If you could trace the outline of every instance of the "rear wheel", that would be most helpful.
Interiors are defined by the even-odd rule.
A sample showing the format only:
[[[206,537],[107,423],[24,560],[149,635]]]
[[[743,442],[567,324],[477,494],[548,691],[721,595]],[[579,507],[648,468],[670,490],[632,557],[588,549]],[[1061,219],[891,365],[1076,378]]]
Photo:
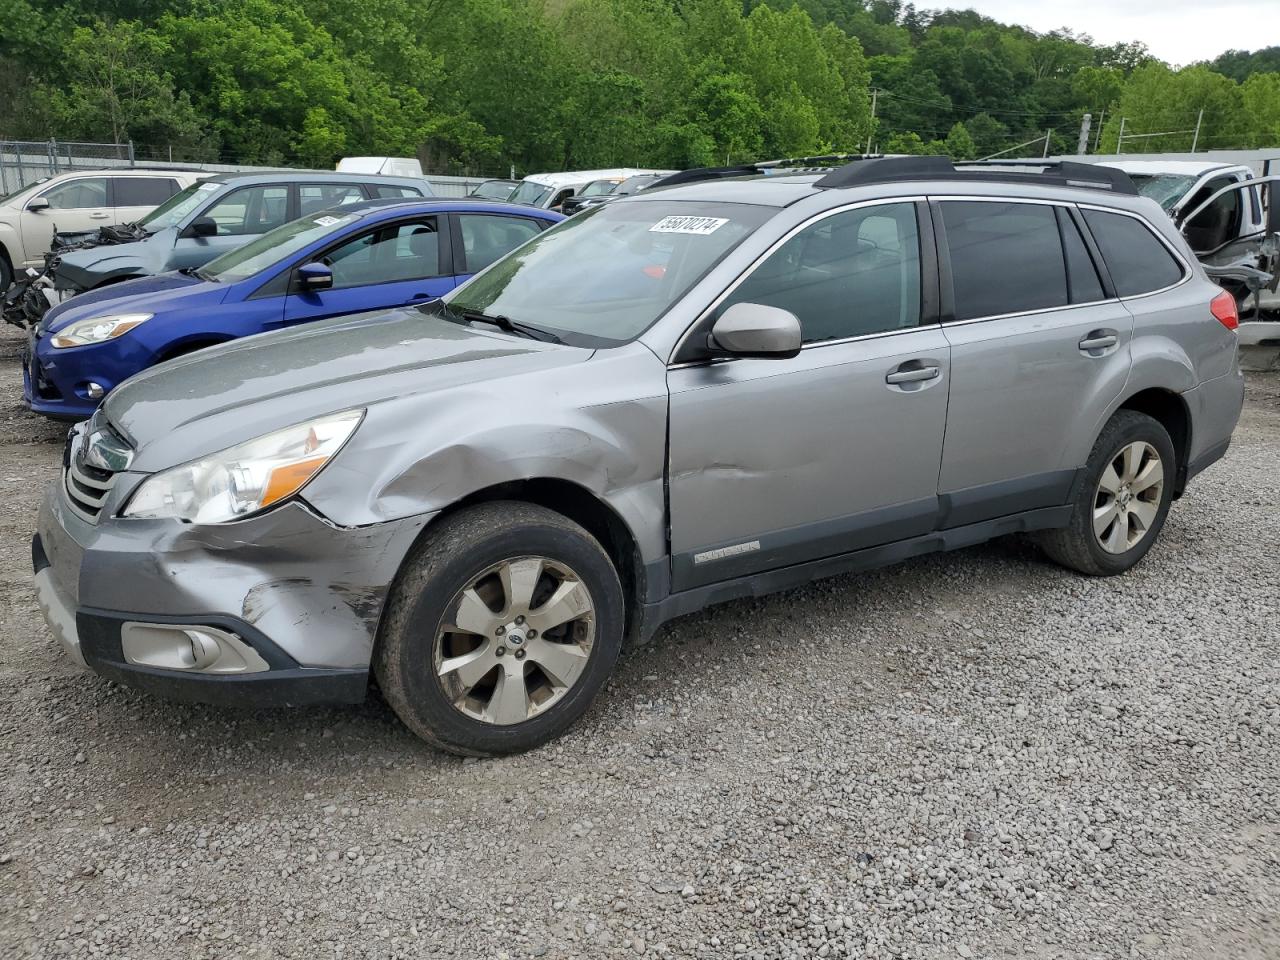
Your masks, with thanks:
[[[1163,526],[1171,503],[1176,466],[1175,450],[1167,431],[1157,420],[1136,411],[1121,410],[1108,422],[1092,450],[1068,527],[1043,533],[1039,539],[1045,552],[1058,563],[1089,575],[1102,576],[1120,574],[1137,564],[1149,551]]]
[[[479,505],[443,519],[412,554],[391,597],[373,666],[384,696],[408,727],[428,742],[455,753],[485,756],[525,751],[558,735],[582,715],[611,672],[620,650],[624,627],[623,594],[614,566],[600,544],[583,528],[555,512],[533,505],[508,501]]]

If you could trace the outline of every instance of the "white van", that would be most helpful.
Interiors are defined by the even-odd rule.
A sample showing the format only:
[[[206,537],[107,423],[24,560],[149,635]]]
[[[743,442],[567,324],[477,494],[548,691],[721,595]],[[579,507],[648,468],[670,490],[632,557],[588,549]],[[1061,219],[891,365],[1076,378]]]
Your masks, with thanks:
[[[565,199],[573,195],[592,181],[612,179],[620,181],[635,175],[649,173],[666,175],[676,171],[644,168],[614,168],[597,170],[532,174],[526,177],[508,199],[512,202],[548,209],[558,210]]]
[[[385,157],[345,157],[340,160],[335,168],[337,172],[363,174],[375,174],[406,177],[424,177],[420,162],[415,158]]]

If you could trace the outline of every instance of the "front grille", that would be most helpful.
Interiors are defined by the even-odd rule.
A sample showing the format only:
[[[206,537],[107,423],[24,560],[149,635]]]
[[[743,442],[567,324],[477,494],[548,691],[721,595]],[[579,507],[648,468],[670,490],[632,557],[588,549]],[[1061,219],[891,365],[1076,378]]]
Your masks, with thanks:
[[[69,437],[64,462],[63,483],[69,506],[79,515],[85,519],[96,522],[102,512],[103,506],[116,480],[117,471],[106,469],[86,462],[86,444],[96,444],[118,454],[122,450],[127,451],[127,446],[109,427],[99,430],[89,430],[88,436],[74,429]],[[105,459],[112,462],[113,457],[109,455]]]

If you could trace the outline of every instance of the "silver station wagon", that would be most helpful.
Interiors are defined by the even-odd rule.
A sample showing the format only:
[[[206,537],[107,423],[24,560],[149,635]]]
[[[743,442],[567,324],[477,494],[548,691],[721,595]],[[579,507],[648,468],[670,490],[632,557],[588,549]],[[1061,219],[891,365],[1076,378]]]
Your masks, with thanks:
[[[585,711],[628,641],[649,637],[664,620],[713,604],[1018,532],[1034,532],[1049,557],[1086,575],[1118,575],[1142,560],[1190,479],[1225,453],[1242,405],[1234,300],[1209,281],[1168,218],[1119,171],[1071,164],[956,167],[942,158],[861,160],[823,173],[699,177],[591,209],[543,233],[439,301],[248,338],[159,366],[125,383],[69,438],[63,474],[46,495],[32,549],[38,594],[53,631],[74,658],[106,677],[172,697],[251,706],[361,701],[373,680],[410,729],[446,750],[483,756],[527,749],[560,733]]]

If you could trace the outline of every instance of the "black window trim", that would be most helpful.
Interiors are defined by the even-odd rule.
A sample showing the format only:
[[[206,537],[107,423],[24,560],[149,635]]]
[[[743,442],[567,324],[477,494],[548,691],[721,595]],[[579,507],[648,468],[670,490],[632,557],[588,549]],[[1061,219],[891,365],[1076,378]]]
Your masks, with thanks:
[[[937,327],[941,319],[939,279],[941,273],[938,253],[941,244],[935,235],[936,225],[932,221],[926,205],[928,198],[922,195],[907,195],[857,201],[822,210],[788,230],[757,257],[701,311],[679,338],[668,362],[668,369],[737,361],[736,357],[695,358],[681,359],[691,338],[702,329],[721,304],[750,276],[782,246],[800,232],[829,217],[855,209],[892,204],[907,204],[915,207],[920,253],[921,293],[919,323],[914,326],[843,338],[815,341],[802,344],[801,351],[906,334]]]
[[[1101,212],[1126,216],[1136,220],[1151,234],[1156,238],[1173,257],[1182,272],[1182,276],[1176,282],[1154,290],[1128,296],[1115,296],[1116,301],[1125,302],[1158,295],[1174,289],[1190,281],[1196,274],[1180,251],[1157,229],[1141,214],[1120,208],[1087,203],[1081,203],[1076,205],[1082,210],[1087,209]],[[1085,235],[1089,238],[1087,242],[1097,245],[1088,228],[1087,222],[1082,215],[1081,220],[1085,227]]]

